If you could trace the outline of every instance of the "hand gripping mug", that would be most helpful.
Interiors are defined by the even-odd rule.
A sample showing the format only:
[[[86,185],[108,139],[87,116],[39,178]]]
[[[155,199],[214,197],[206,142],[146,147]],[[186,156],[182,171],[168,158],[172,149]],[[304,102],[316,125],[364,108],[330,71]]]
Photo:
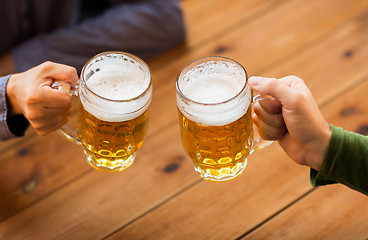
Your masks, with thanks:
[[[73,130],[67,126],[62,127],[59,131],[71,141],[81,144],[83,147],[85,155],[90,165],[99,170],[110,172],[122,171],[131,165],[135,158],[136,152],[142,145],[147,131],[148,121],[148,114],[152,93],[152,84],[150,71],[146,63],[139,58],[131,54],[123,52],[103,52],[90,59],[84,66],[81,73],[81,78],[78,87],[78,91],[74,91],[74,94],[79,96],[79,104],[77,126],[77,130]],[[54,87],[62,88],[62,83],[55,82]]]
[[[257,150],[267,146],[272,142],[254,138],[254,134],[252,118],[252,101],[263,100],[259,95],[252,98],[252,92],[249,86],[246,70],[234,60],[222,57],[206,57],[191,62],[182,69],[176,81],[176,95],[182,143],[187,153],[193,161],[195,169],[203,179],[217,182],[230,180],[241,174],[247,164],[247,156]]]

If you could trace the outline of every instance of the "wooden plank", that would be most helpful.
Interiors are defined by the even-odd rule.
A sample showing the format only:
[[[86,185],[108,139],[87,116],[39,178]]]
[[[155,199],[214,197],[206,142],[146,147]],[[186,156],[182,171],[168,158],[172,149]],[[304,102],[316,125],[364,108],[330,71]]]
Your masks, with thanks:
[[[331,0],[331,2],[312,1],[311,3],[301,3],[301,0],[285,1],[278,3],[270,13],[260,16],[254,16],[257,21],[250,21],[249,17],[255,15],[260,11],[265,11],[269,6],[269,1],[235,1],[231,4],[224,0],[219,0],[211,2],[195,1],[183,2],[184,11],[188,14],[188,27],[193,29],[194,35],[189,39],[196,38],[193,36],[211,33],[216,39],[200,49],[202,51],[187,51],[192,48],[185,48],[179,53],[175,52],[174,56],[180,55],[180,60],[174,61],[166,67],[162,67],[162,64],[158,64],[156,68],[154,61],[149,62],[150,66],[155,69],[159,67],[160,74],[153,74],[154,78],[159,79],[155,82],[165,82],[169,79],[175,79],[176,75],[182,66],[191,61],[197,58],[209,55],[218,54],[224,55],[236,59],[244,65],[251,74],[258,71],[304,45],[309,41],[316,39],[348,19],[354,16],[368,5],[365,1],[342,1],[336,4]],[[225,28],[236,23],[237,21],[239,26],[231,34],[219,35],[204,29],[222,29],[226,34]],[[0,148],[0,152],[5,151],[10,146],[24,141],[24,139],[15,139],[8,142],[2,143]],[[204,10],[196,10],[204,3],[213,10],[205,12],[208,18],[201,18],[200,12]],[[233,16],[240,16],[242,12],[246,12],[244,19]],[[225,9],[221,11],[221,14],[215,14],[214,10]],[[274,21],[282,15],[283,22]],[[311,13],[307,9],[312,9],[314,17],[310,17]],[[34,131],[30,131],[32,139],[35,136]],[[334,6],[329,8],[326,13],[325,6]],[[223,19],[231,19],[224,22]],[[226,13],[228,17],[222,16]],[[168,71],[172,74],[168,76]]]
[[[353,87],[358,83],[355,81],[362,81],[368,73],[368,69],[366,65],[368,61],[368,46],[364,43],[368,42],[368,11],[364,11],[355,18],[339,27],[337,31],[329,35],[329,38],[317,43],[312,47],[306,51],[299,52],[294,56],[286,58],[267,69],[254,73],[257,75],[277,77],[283,77],[289,75],[296,75],[304,79],[319,103],[323,103],[328,101],[348,89]]]
[[[46,137],[39,137],[13,148],[1,155],[0,163],[2,167],[0,171],[0,197],[0,222],[5,219],[43,197],[53,191],[61,187],[87,171],[91,170],[84,157],[81,147],[68,142],[56,133],[54,133]]]
[[[0,163],[2,167],[0,169],[0,186],[0,206],[7,206],[0,208],[0,222],[12,215],[18,212],[40,199],[89,171],[93,169],[87,165],[81,146],[68,142],[65,138],[55,132],[47,136],[41,137],[31,133],[28,137],[17,139],[0,154]],[[74,113],[71,122],[75,122],[76,117]],[[30,132],[34,130],[29,129]]]
[[[213,45],[208,45],[176,60],[153,72],[154,86],[154,91],[151,112],[149,132],[149,137],[162,129],[168,124],[176,121],[175,84],[174,85],[175,78],[182,66],[189,61],[204,55],[210,55],[214,50]],[[52,155],[46,157],[47,161],[54,166],[59,166],[59,170],[55,169],[56,174],[48,177],[47,165],[41,165],[37,164],[38,158],[31,154],[24,159],[29,165],[38,166],[38,171],[44,173],[37,181],[38,186],[34,192],[25,194],[20,191],[21,183],[27,182],[26,179],[32,179],[32,169],[27,169],[28,173],[12,176],[13,184],[9,184],[5,192],[8,196],[6,201],[11,202],[12,196],[17,203],[17,198],[22,198],[22,204],[17,204],[12,208],[6,209],[6,213],[0,219],[3,219],[28,205],[79,175],[86,170],[77,168],[69,169],[64,168],[62,164],[58,164]],[[333,56],[341,53],[345,48],[338,48],[345,42],[351,44],[351,48],[360,48],[361,42],[357,41],[359,31],[355,34],[345,30],[346,34],[322,45],[318,49],[306,56],[302,54],[300,58],[290,63],[288,62],[274,69],[288,69],[306,69],[306,72],[310,72],[307,68],[303,68],[298,65],[292,65],[294,62],[306,64],[305,62],[314,63],[311,59],[320,55],[319,52],[329,48],[329,45],[335,46],[335,51],[330,51]],[[4,166],[0,171],[0,175],[7,176],[8,169],[14,169],[13,161],[8,161],[16,156],[15,152],[24,152],[24,149],[33,148],[35,142],[41,146],[47,146],[51,142],[56,141],[60,144],[66,144],[65,151],[69,152],[80,151],[79,148],[69,146],[69,143],[58,140],[53,140],[53,136],[45,138],[34,137],[28,141],[24,139],[15,140],[11,143],[17,145],[13,153],[6,153],[10,148],[7,146],[5,153],[0,155],[0,161]],[[238,47],[238,52],[249,52],[253,51],[249,45],[244,44],[242,39],[235,37],[236,34],[243,36],[249,31],[250,25],[256,24],[252,22],[244,26],[240,26],[240,30],[237,30],[235,35],[233,33],[218,40],[220,42],[230,42],[229,46],[235,41],[239,40]],[[342,57],[340,62],[336,63],[340,65],[345,63],[344,67],[338,69],[352,69],[356,70],[360,66],[359,62],[365,62],[367,55],[364,48],[361,54],[355,54],[349,61]],[[292,11],[298,1],[289,1],[286,6],[282,5],[275,10],[279,14]],[[349,7],[345,3],[341,6],[348,7],[345,14],[350,13],[345,17],[351,17],[360,12],[356,8],[361,5],[355,3]],[[274,26],[272,18],[275,17],[275,12],[270,12],[271,17],[266,15],[256,20],[267,26],[267,25]],[[279,35],[275,36],[276,39],[281,38],[289,31],[290,26],[283,24],[284,29],[281,29]],[[79,153],[78,157],[70,159],[71,164],[84,164],[83,158]],[[283,18],[289,19],[291,26],[297,15],[294,10],[292,14],[284,15]],[[249,62],[249,56],[245,54],[236,60],[246,63]],[[49,179],[57,179],[58,184],[54,185],[50,185],[43,183]],[[298,20],[302,26],[307,26],[307,23],[303,23],[304,9]],[[261,27],[255,35],[266,34],[267,29]],[[357,80],[354,74],[348,84],[353,84]],[[341,78],[342,74],[339,74],[332,79],[340,78],[340,82],[348,82]],[[261,70],[265,65],[260,63],[254,70]],[[250,36],[248,42],[256,42],[259,40]],[[306,65],[315,71],[312,72],[318,74],[318,69],[313,69],[313,64]],[[325,61],[330,63],[330,58],[320,60],[319,66]],[[300,37],[298,45],[305,44],[305,40]],[[360,24],[356,28],[366,29],[364,25]],[[322,32],[328,32],[327,27],[331,27],[330,24],[326,24],[326,29]],[[276,61],[275,55],[267,57]],[[304,31],[307,33],[311,31],[308,26]],[[71,178],[63,177],[66,174],[70,174]],[[262,42],[258,48],[262,48],[264,43]],[[300,70],[301,75],[308,77]],[[333,83],[334,88],[340,86]],[[364,35],[363,41],[368,36]],[[71,117],[75,120],[75,115]],[[338,8],[340,12],[342,7]],[[317,85],[314,89],[318,89]]]
[[[91,238],[101,235],[97,235],[93,232],[89,233],[82,232],[86,229],[81,226],[81,229],[73,229],[73,225],[66,222],[70,220],[69,216],[73,216],[72,220],[77,220],[83,222],[83,215],[86,219],[87,214],[84,212],[93,209],[93,204],[104,202],[105,198],[101,197],[95,201],[91,201],[90,197],[82,194],[82,193],[86,187],[89,194],[94,192],[92,191],[100,192],[101,190],[90,186],[90,184],[97,183],[100,181],[104,181],[105,177],[100,177],[96,179],[95,177],[97,173],[92,170],[92,174],[88,174],[79,179],[76,182],[74,186],[67,186],[61,190],[55,193],[50,195],[46,198],[42,199],[40,203],[35,204],[25,211],[15,216],[9,223],[24,222],[25,218],[31,217],[27,214],[34,214],[41,217],[41,213],[38,215],[34,213],[38,212],[42,207],[42,202],[46,202],[49,207],[45,209],[51,210],[51,206],[59,197],[63,199],[74,199],[66,205],[71,206],[70,204],[78,206],[81,213],[74,212],[66,211],[65,206],[56,210],[56,213],[48,218],[43,220],[43,223],[41,219],[34,223],[35,230],[45,228],[52,230],[48,224],[53,224],[57,225],[56,221],[51,221],[53,216],[55,216],[61,226],[56,227],[56,233],[62,233],[69,234],[68,231],[78,234],[90,234]],[[195,49],[187,54],[189,55],[168,64],[158,71],[154,73],[154,82],[155,93],[152,108],[152,118],[150,132],[151,141],[158,141],[153,133],[163,129],[170,123],[175,122],[176,112],[175,101],[174,80],[179,68],[187,62],[201,56],[208,55],[214,52],[214,49],[219,49],[213,47],[215,46],[210,44],[200,49]],[[129,213],[123,221],[116,223],[102,231],[105,233],[118,226],[124,225],[128,220],[126,219],[132,219],[138,216],[151,207],[160,202],[164,201],[173,194],[179,192],[184,188],[199,179],[193,172],[191,166],[188,166],[188,170],[193,175],[182,182],[178,183],[174,180],[172,184],[178,184],[165,195],[163,190],[157,189],[161,186],[158,180],[155,185],[150,186],[149,191],[162,191],[161,195],[143,199],[147,202],[137,205],[137,209]],[[120,221],[121,215],[125,214],[121,212],[115,213],[115,209],[111,208],[107,205],[101,206],[108,212],[103,217],[96,220],[96,225],[93,225],[96,229],[105,228],[103,222],[109,219],[108,213],[111,214],[115,214],[113,219]],[[154,150],[160,152],[160,154],[156,153],[157,154],[147,153],[146,158],[166,158],[165,154],[170,154],[162,149],[171,148],[170,144],[163,148],[161,145],[156,144]],[[350,17],[355,16],[358,12],[364,10],[354,7],[352,12],[352,7],[347,7],[346,10],[340,10],[344,13],[352,14],[344,17]],[[179,135],[176,129],[172,135],[168,134],[160,140],[165,139],[176,139],[173,137]],[[109,182],[116,191],[122,187],[111,179]],[[333,25],[329,24],[322,25],[326,27],[324,33],[330,31],[327,28],[334,27],[340,23],[333,22],[335,23]],[[150,161],[146,160],[144,165],[138,165],[143,169],[150,165]],[[123,202],[135,192],[132,190],[124,199],[117,199]],[[266,63],[252,68],[260,70],[269,63]],[[301,39],[298,47],[301,47],[308,42]],[[268,19],[268,22],[262,18],[258,21],[262,21],[263,23],[272,23],[271,19]],[[241,61],[251,61],[244,54]],[[61,155],[52,161],[60,161],[64,159]],[[9,228],[8,220],[1,225]],[[127,201],[127,205],[134,204],[133,200]],[[226,37],[219,39],[223,42],[228,40]],[[274,54],[270,62],[277,60]],[[246,45],[247,52],[251,51],[250,47]],[[178,153],[175,147],[170,151]],[[90,201],[92,202],[84,206],[85,201]],[[280,36],[287,31],[285,30],[280,32]],[[263,27],[257,31],[266,31]],[[356,1],[352,5],[358,6]],[[252,41],[256,41],[258,39],[254,37]],[[286,51],[288,54],[294,50]],[[240,52],[245,48],[239,48]],[[63,181],[62,177],[57,180]],[[114,206],[119,205],[116,201]],[[282,16],[288,18],[290,15]],[[68,151],[71,149],[67,148],[64,150]],[[154,174],[151,172],[147,172],[147,174]],[[66,226],[65,230],[60,228]],[[297,19],[302,22],[303,22],[303,19]],[[146,176],[147,179],[153,176]],[[160,95],[164,100],[160,100]],[[133,166],[134,168],[137,164],[136,162]],[[263,47],[260,43],[259,48]],[[68,217],[63,218],[64,214]],[[293,45],[293,49],[295,50],[295,45]],[[81,192],[81,195],[75,194]],[[142,192],[147,189],[143,188]],[[319,13],[323,13],[322,9]],[[238,46],[242,46],[239,42]],[[159,164],[163,164],[162,160]],[[136,172],[138,176],[141,174]],[[179,180],[182,176],[178,176]],[[47,181],[46,177],[43,181]],[[43,211],[44,215],[47,211]],[[290,7],[289,11],[293,10]],[[281,54],[281,57],[286,55]],[[161,176],[159,171],[158,176]],[[136,185],[141,187],[141,184]],[[310,30],[309,33],[314,32]],[[105,178],[111,178],[109,176]],[[145,182],[149,184],[149,181]],[[12,227],[10,230],[14,230]],[[292,16],[294,16],[293,12]]]
[[[366,23],[363,20],[365,13],[357,19],[358,20],[345,25],[329,38],[299,56],[294,57],[299,65],[298,72],[306,75],[317,76],[326,72],[330,73],[329,77],[326,81],[331,85],[330,90],[338,89],[329,97],[335,96],[337,92],[341,92],[343,88],[348,88],[352,85],[339,86],[345,83],[343,71],[336,71],[339,67],[335,67],[342,65],[341,69],[352,68],[356,71],[349,77],[349,81],[356,84],[367,81],[360,78],[367,73],[367,69],[361,66],[358,61],[366,62],[367,49],[362,47],[362,39],[367,39],[367,34],[365,30],[355,34],[349,34],[357,31],[357,29],[363,29]],[[201,185],[194,188],[189,190],[177,199],[173,199],[169,204],[127,227],[112,237],[112,239],[118,239],[121,237],[133,236],[139,239],[152,235],[157,238],[170,236],[170,234],[175,234],[173,230],[178,231],[182,234],[189,234],[184,236],[198,238],[216,238],[210,234],[214,232],[210,228],[216,224],[221,225],[221,222],[216,223],[209,218],[202,221],[190,217],[190,213],[195,212],[203,212],[207,208],[203,205],[197,208],[189,210],[185,207],[179,212],[180,206],[189,206],[191,207],[201,200],[195,198],[192,200],[193,196],[200,196],[211,203],[216,201],[221,207],[226,200],[220,200],[214,195],[227,196],[224,192],[215,194],[205,187]],[[361,127],[366,125],[361,121],[368,119],[366,115],[361,115],[367,103],[365,99],[358,104],[351,103],[355,98],[355,93],[345,97],[343,101],[351,104],[343,107],[339,104],[324,109],[325,114],[334,124],[338,123],[335,116],[342,113],[351,117],[348,123],[342,124],[340,121],[339,125],[351,130],[363,129]],[[330,65],[331,57],[345,52],[346,46],[354,48],[364,49],[361,54],[354,55],[354,59],[342,57],[336,59]],[[293,58],[290,62],[273,66],[275,67],[267,72],[272,73],[277,73],[279,66],[286,72],[288,65],[289,71],[294,69]],[[317,91],[321,84],[320,79],[315,80],[313,78],[308,83],[312,88],[313,92]],[[318,58],[321,49],[329,49],[330,46],[334,46],[326,58]],[[330,66],[318,69],[312,68],[313,74],[309,72],[313,64],[300,64],[302,63],[314,63],[315,65]],[[266,205],[260,198],[256,201],[263,210]],[[319,96],[319,102],[326,101],[327,97]],[[159,223],[156,222],[153,226],[148,224],[153,222],[153,219],[160,219]],[[173,221],[176,219],[187,219],[184,223]],[[245,229],[250,229],[255,226],[248,223]],[[219,235],[218,239],[228,238],[231,236]],[[333,116],[329,115],[327,111],[334,111],[335,115]],[[203,232],[209,232],[208,236],[202,236]],[[328,82],[329,79],[338,80],[336,83],[333,81]],[[235,209],[234,212],[241,212],[241,209]],[[137,233],[143,228],[146,230],[141,233]],[[220,210],[218,215],[226,214]],[[318,80],[320,84],[311,84]],[[307,176],[298,175],[306,179]],[[211,209],[206,211],[215,211],[210,206]],[[212,216],[209,212],[205,216]],[[355,112],[360,114],[347,114]],[[254,216],[252,211],[249,215]],[[166,230],[157,231],[162,228]],[[347,45],[342,44],[347,41]],[[342,43],[340,48],[338,43]],[[248,199],[248,195],[243,197]],[[169,216],[169,212],[174,216]],[[235,233],[232,237],[237,237]],[[348,102],[347,99],[353,99]],[[351,33],[348,29],[352,29]],[[352,110],[352,106],[356,106]],[[242,201],[238,199],[234,201]],[[165,218],[169,218],[166,222]]]
[[[359,239],[368,239],[368,201],[367,196],[351,190],[341,185],[336,185],[318,189],[295,204],[270,221],[242,239],[246,240],[257,239],[320,239],[329,240],[338,239],[342,240]]]
[[[110,174],[94,170],[78,178],[74,183],[64,187],[35,203],[21,212],[0,223],[0,239],[100,239],[121,226],[128,223],[145,212],[160,204],[167,199],[181,191],[200,179],[195,172],[191,163],[185,156],[181,144],[177,144],[180,140],[179,127],[174,124],[159,133],[154,139],[149,139],[151,144],[144,145],[137,155],[135,163],[129,168],[120,173]],[[65,155],[59,154],[55,156],[56,161],[65,161]]]
[[[12,148],[22,144],[28,141],[32,141],[32,139],[34,139],[38,137],[37,133],[36,133],[32,127],[31,125],[26,131],[24,137],[10,139],[6,141],[0,141],[0,154],[1,154],[11,149]],[[71,116],[68,118],[72,118],[76,113],[77,105],[77,100],[78,99],[74,98],[72,100],[72,105]]]
[[[255,18],[255,16],[269,11],[270,7],[274,7],[280,3],[264,0],[252,0],[248,1],[236,0],[220,0],[206,1],[186,0],[182,1],[182,5],[187,28],[187,45],[191,47],[217,34],[220,34],[225,31],[225,32],[235,24],[240,21],[250,18]]]
[[[241,21],[249,21],[247,20],[257,18],[261,15],[266,13],[281,3],[280,1],[256,0],[250,0],[246,1],[240,0],[214,0],[208,1],[186,0],[181,2],[183,8],[183,12],[186,25],[187,35],[186,41],[175,49],[171,50],[159,57],[153,59],[148,62],[150,67],[153,69],[160,67],[170,61],[189,49],[206,43],[208,38],[212,38],[217,35],[223,35],[231,29]]]
[[[321,19],[320,15],[324,16],[338,14],[332,11],[327,15],[325,8],[321,7],[317,9],[311,8],[308,15],[303,7],[300,13],[298,13],[300,1],[291,1],[265,16],[261,17],[255,21],[240,27],[227,35],[214,40],[202,48],[195,51],[188,50],[186,54],[164,66],[153,73],[155,88],[161,91],[154,93],[154,101],[152,105],[153,125],[158,126],[164,126],[176,110],[175,101],[175,80],[180,70],[186,63],[201,57],[215,54],[220,45],[226,50],[221,54],[239,61],[248,71],[249,75],[259,74],[269,76],[283,76],[292,74],[299,75],[305,79],[318,101],[324,101],[346,87],[355,84],[368,70],[364,65],[367,60],[367,46],[363,43],[368,41],[367,26],[366,21],[362,21],[367,13],[359,7],[368,8],[368,2],[355,2],[348,1],[352,6],[342,5],[340,15],[348,19],[338,21],[333,19]],[[320,36],[322,31],[318,33],[313,28],[321,29],[320,25],[325,27],[323,34],[330,31],[339,24],[361,12],[357,17],[341,27],[329,37],[324,37],[321,41],[312,42],[319,47],[313,51],[290,53],[309,43],[303,36],[307,35]],[[275,47],[268,43],[270,38],[279,41],[286,35],[294,35],[293,44]],[[351,57],[344,57],[347,49],[360,49],[354,52]],[[285,21],[281,24],[277,24],[274,19],[279,19],[276,14],[280,14]],[[346,81],[345,69],[353,69],[349,72],[349,81]],[[270,28],[273,35],[266,37],[259,37],[267,35]],[[322,87],[320,83],[325,81],[329,83]],[[267,71],[263,69],[267,66],[272,66]],[[287,58],[287,60],[278,62],[281,58]],[[170,99],[167,101],[160,101],[161,98]],[[325,91],[318,94],[319,89],[323,89]],[[335,4],[331,3],[324,3],[328,6]],[[320,17],[313,19],[314,14]],[[321,1],[311,1],[315,4]],[[264,51],[260,57],[259,51]],[[264,29],[260,26],[269,26]],[[249,35],[249,31],[255,34]],[[299,23],[296,27],[295,21]],[[171,85],[166,83],[171,81]],[[159,113],[155,113],[156,109]]]
[[[367,99],[366,94],[368,90],[368,75],[363,78],[361,83],[356,85],[349,91],[349,95],[341,94],[340,96],[336,96],[333,101],[324,107],[323,106],[324,111],[323,112],[326,119],[330,119],[330,123],[336,126],[344,128],[345,130],[355,132],[364,135],[368,136],[368,108],[367,110],[368,103]],[[328,107],[330,106],[337,106],[335,107]]]
[[[143,239],[151,238],[156,239],[166,238],[171,239],[179,234],[185,239],[234,239],[256,227],[269,217],[281,210],[306,193],[312,188],[309,182],[309,168],[297,166],[281,152],[277,145],[258,152],[256,157],[252,157],[244,174],[236,179],[227,183],[216,184],[204,182],[200,183],[151,212],[114,234],[108,239],[122,239],[126,238]],[[266,232],[271,232],[277,229],[282,229],[275,233],[275,239],[282,237],[285,232],[284,223],[296,218],[297,223],[288,223],[291,228],[296,227],[295,232],[291,230],[292,237],[284,239],[296,239],[302,236],[321,236],[322,231],[339,228],[344,221],[344,215],[338,220],[329,217],[336,211],[342,214],[355,210],[348,215],[352,224],[350,228],[339,232],[343,233],[353,232],[355,224],[361,223],[356,236],[368,236],[368,222],[360,223],[363,219],[367,220],[368,212],[368,207],[361,208],[362,205],[367,205],[367,199],[349,189],[346,193],[342,193],[341,200],[335,201],[339,194],[330,194],[331,190],[311,194],[313,199],[306,202],[296,209],[292,207],[289,214],[282,214],[275,224],[265,225]],[[328,120],[334,122],[339,121],[342,127],[349,129],[356,129],[362,124],[360,120],[364,118],[364,124],[368,126],[368,112],[366,108],[368,101],[365,94],[368,90],[368,81],[353,89],[322,109]],[[309,205],[322,203],[323,207],[312,210],[317,215],[309,214],[299,216],[303,209],[314,209]],[[340,113],[349,108],[353,106],[356,113],[348,116]],[[305,222],[323,223],[323,228],[311,228]],[[264,239],[270,235],[263,235],[263,227],[259,231],[260,236],[256,235],[253,239]],[[357,199],[349,202],[349,197]],[[340,235],[334,234],[335,239]],[[321,217],[320,222],[317,217]],[[331,222],[336,220],[336,224]],[[299,226],[304,224],[304,228]]]
[[[341,185],[334,186],[333,185],[322,187],[275,217],[242,239],[264,239],[267,235],[267,239],[294,239],[302,237],[305,239],[319,238],[324,239],[367,239],[368,235],[368,200],[366,196],[353,190]],[[345,129],[367,135],[368,117],[366,92],[368,91],[368,76],[364,83],[356,87],[346,95],[336,98],[332,103],[327,105],[324,109],[324,114],[332,123]]]
[[[265,0],[259,1],[254,0],[250,1],[233,0],[231,3],[225,0],[207,1],[198,1],[192,0],[182,2],[188,23],[189,40],[194,43],[180,49],[180,51],[172,51],[170,58],[163,56],[148,62],[153,70],[159,70],[160,74],[154,74],[155,82],[166,82],[174,79],[180,68],[190,61],[200,57],[211,55],[224,55],[236,59],[245,66],[250,74],[255,73],[284,57],[311,41],[317,39],[322,35],[364,10],[367,6],[367,0],[351,1],[347,0],[341,1],[337,4],[333,1],[311,1],[307,3],[301,0],[279,1],[275,4]],[[0,147],[0,153],[15,145],[27,140],[28,138],[16,139],[2,143]],[[211,37],[213,39],[197,50],[195,44]],[[36,136],[32,129],[28,132],[30,140]],[[202,11],[203,3],[211,11]],[[229,34],[227,28],[232,30]],[[174,57],[181,60],[173,60]],[[265,15],[267,8],[269,12]],[[216,11],[221,10],[220,14]]]
[[[361,0],[350,1],[348,0],[343,0],[336,4],[336,1],[312,1],[290,0],[288,1],[275,1],[273,5],[263,6],[259,5],[256,13],[239,20],[233,10],[228,12],[223,10],[215,16],[204,23],[203,27],[199,24],[200,20],[193,16],[193,22],[189,22],[188,29],[193,28],[194,36],[207,34],[208,29],[215,29],[220,28],[229,22],[234,18],[238,20],[231,23],[226,32],[217,32],[207,37],[205,43],[188,48],[182,46],[178,50],[171,53],[171,61],[178,57],[189,59],[185,62],[191,61],[197,58],[212,55],[224,55],[238,60],[246,67],[249,72],[253,73],[260,70],[281,59],[311,41],[316,40],[333,29],[367,8],[367,1]],[[158,59],[159,65],[154,61],[149,64],[153,68],[162,67],[167,64],[168,59],[164,57],[164,64]],[[238,9],[245,14],[250,11],[246,4],[251,1],[243,1],[242,6]],[[221,3],[218,8],[228,9],[230,4]],[[197,1],[196,5],[209,4],[209,1]],[[209,14],[202,10],[197,10],[199,15]],[[202,47],[202,50],[192,51],[198,47]],[[239,8],[236,4],[230,8]],[[211,48],[209,52],[207,48]]]
[[[183,239],[232,239],[241,234],[244,229],[250,229],[271,213],[290,203],[293,199],[312,189],[308,180],[308,169],[292,163],[282,152],[278,145],[274,144],[267,149],[257,153],[254,157],[250,157],[247,167],[242,175],[232,181],[221,183],[214,183],[203,181],[178,196],[129,225],[107,239],[175,239],[178,235]]]
[[[11,147],[16,146],[27,140],[27,138],[31,138],[36,136],[36,133],[31,127],[27,129],[26,133],[25,133],[27,137],[17,138],[12,139],[5,141],[1,141],[0,148],[0,153],[4,152],[10,149]]]
[[[250,16],[257,15],[271,5],[272,2],[267,0],[252,0],[248,1],[238,0],[219,0],[205,1],[187,0],[182,2],[184,15],[186,22],[188,36],[186,43],[177,49],[172,50],[148,61],[149,66],[153,70],[166,63],[169,59],[177,56],[178,52],[181,52],[195,45],[209,37],[222,32],[225,31],[228,27],[242,19],[249,18]],[[19,139],[13,139],[1,143],[0,148],[0,152],[5,151],[10,147],[21,143],[27,140],[28,138],[33,139],[36,135],[35,131],[30,127],[26,133],[26,137]],[[233,16],[225,21],[222,20],[228,16]],[[206,8],[206,12],[202,10]]]

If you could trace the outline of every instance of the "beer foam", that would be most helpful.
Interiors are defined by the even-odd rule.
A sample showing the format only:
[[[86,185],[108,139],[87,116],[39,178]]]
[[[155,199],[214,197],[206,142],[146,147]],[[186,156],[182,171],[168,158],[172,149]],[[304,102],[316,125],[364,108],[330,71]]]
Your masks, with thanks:
[[[94,73],[87,81],[87,85],[90,90],[103,97],[113,100],[128,100],[137,97],[143,93],[149,86],[149,82],[145,73],[138,64],[137,62],[124,61],[124,63],[118,62],[113,59],[109,59],[103,61],[97,62],[95,66],[99,70],[94,72]]]
[[[82,93],[80,97],[84,108],[90,113],[101,120],[113,122],[120,121],[126,121],[137,117],[143,113],[148,107],[151,99],[152,87],[150,84],[151,78],[150,73],[147,67],[129,56],[122,54],[111,53],[107,55],[98,57],[87,66],[84,71],[85,82],[88,88],[98,96],[95,95],[86,90],[81,89]],[[150,88],[142,97],[141,95],[150,87]]]
[[[183,100],[179,94],[177,94],[177,101],[179,110],[189,119],[203,125],[212,126],[220,126],[228,124],[242,117],[247,111],[251,101],[251,92],[249,86],[246,82],[246,74],[242,67],[234,63],[222,61],[210,61],[198,65],[194,67],[186,73],[179,77],[177,85],[183,95],[194,102]]]

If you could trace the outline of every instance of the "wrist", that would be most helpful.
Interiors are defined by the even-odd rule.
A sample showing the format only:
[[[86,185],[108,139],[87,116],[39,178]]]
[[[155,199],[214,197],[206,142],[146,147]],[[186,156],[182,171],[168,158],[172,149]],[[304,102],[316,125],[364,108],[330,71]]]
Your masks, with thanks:
[[[306,164],[308,165],[312,168],[318,171],[321,167],[331,139],[331,129],[329,123],[325,122],[320,130],[315,142],[313,145],[308,158],[309,160],[310,161]]]
[[[13,117],[11,116],[22,114],[23,112],[20,107],[17,101],[16,88],[18,80],[19,74],[14,74],[9,77],[8,82],[6,86],[6,92],[8,108],[8,117]]]

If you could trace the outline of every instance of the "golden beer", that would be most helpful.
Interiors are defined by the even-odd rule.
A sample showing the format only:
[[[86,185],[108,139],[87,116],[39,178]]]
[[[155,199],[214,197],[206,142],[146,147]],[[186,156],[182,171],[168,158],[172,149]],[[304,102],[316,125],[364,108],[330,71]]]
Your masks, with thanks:
[[[223,177],[235,176],[246,164],[246,158],[251,150],[253,139],[253,128],[250,107],[244,116],[239,119],[223,126],[207,126],[194,122],[187,118],[179,111],[179,115],[181,131],[182,141],[184,148],[193,161],[196,169],[199,172],[205,177],[211,176],[220,179]]]
[[[142,60],[135,56],[124,52],[107,52],[97,55],[87,62],[82,71],[81,76],[81,83],[79,87],[79,97],[80,101],[78,113],[77,133],[79,142],[82,144],[87,159],[90,165],[99,170],[111,172],[124,170],[132,164],[135,158],[136,153],[142,145],[147,131],[149,106],[151,101],[152,93],[151,75],[147,66]]]
[[[239,175],[245,169],[247,162],[247,157],[252,151],[254,139],[253,134],[253,130],[251,98],[251,91],[247,81],[247,76],[243,67],[239,64],[231,59],[220,57],[208,57],[194,61],[183,68],[176,82],[177,92],[177,102],[182,141],[184,149],[193,161],[195,169],[204,179],[212,181],[224,181],[232,179]]]
[[[85,110],[82,104],[80,102],[78,113],[78,137],[84,147],[86,156],[92,166],[104,170],[117,169],[120,171],[130,166],[133,162],[136,151],[138,151],[142,145],[147,131],[148,123],[148,109],[141,115],[131,120],[118,122],[111,122],[100,120]]]

